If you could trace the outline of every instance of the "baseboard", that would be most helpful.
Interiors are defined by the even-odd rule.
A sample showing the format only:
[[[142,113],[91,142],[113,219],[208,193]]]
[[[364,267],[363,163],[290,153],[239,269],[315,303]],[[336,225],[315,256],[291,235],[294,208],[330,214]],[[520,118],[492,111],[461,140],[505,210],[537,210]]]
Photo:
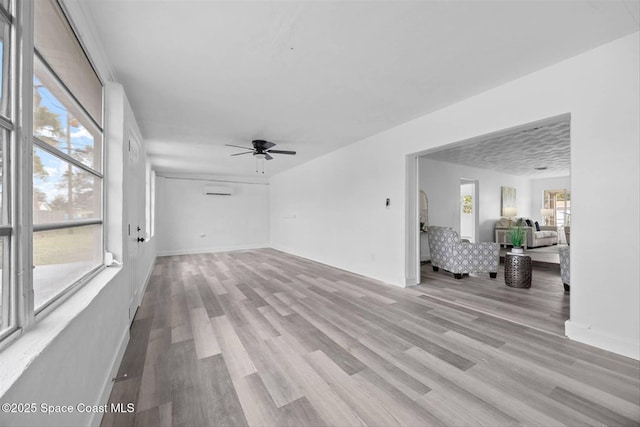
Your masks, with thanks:
[[[113,387],[113,383],[112,379],[115,377],[120,366],[129,341],[129,328],[127,327],[122,335],[118,349],[114,356],[109,374],[105,379],[105,383],[103,384],[102,391],[95,405],[103,405],[107,404]],[[93,411],[89,423],[90,426],[100,426],[104,414]]]
[[[406,278],[404,287],[410,287],[415,286],[419,284],[419,280],[415,277],[410,277],[412,278]]]
[[[157,255],[150,264],[150,268],[148,270],[145,280],[145,282],[141,291],[141,298],[140,303],[141,303],[151,278],[151,276],[153,272],[157,258]]]
[[[596,347],[622,355],[636,360],[640,360],[640,340],[629,340],[592,329],[591,326],[574,322],[568,319],[565,323],[565,332],[566,336],[573,340]]]
[[[321,264],[337,269],[362,276],[370,280],[376,281],[383,285],[399,287],[402,288],[407,286],[408,280],[400,279],[397,281],[393,281],[390,279],[380,278],[371,276],[364,272],[354,270],[341,265],[337,265],[329,262],[327,260],[315,258],[307,255],[302,255],[297,252],[285,247],[272,245],[271,248],[278,251],[297,257],[309,260]],[[414,283],[412,286],[417,284],[417,279],[413,278]]]
[[[212,253],[245,250],[262,249],[270,247],[268,244],[256,245],[244,245],[224,247],[199,248],[195,249],[185,249],[170,251],[159,251],[157,256],[165,256],[188,255],[206,253]]]

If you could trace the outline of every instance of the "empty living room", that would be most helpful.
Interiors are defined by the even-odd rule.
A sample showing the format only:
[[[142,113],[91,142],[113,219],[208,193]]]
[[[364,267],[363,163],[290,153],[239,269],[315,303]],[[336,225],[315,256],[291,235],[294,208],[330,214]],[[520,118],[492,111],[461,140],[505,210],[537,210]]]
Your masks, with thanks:
[[[351,426],[640,425],[640,0],[408,1],[0,0],[0,426]]]

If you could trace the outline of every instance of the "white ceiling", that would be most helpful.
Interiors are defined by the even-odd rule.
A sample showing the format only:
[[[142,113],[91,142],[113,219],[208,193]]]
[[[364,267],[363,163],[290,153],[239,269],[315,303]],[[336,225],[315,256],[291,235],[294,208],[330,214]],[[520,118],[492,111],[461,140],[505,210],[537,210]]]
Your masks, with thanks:
[[[124,85],[142,133],[151,159],[158,173],[179,173],[245,175],[255,174],[255,161],[250,155],[230,157],[236,150],[223,144],[248,145],[252,139],[264,139],[278,143],[277,149],[297,150],[298,156],[278,156],[264,164],[268,176],[371,135],[638,30],[639,4],[637,0],[613,1],[297,1],[271,2],[66,0],[70,6],[80,2],[93,21],[93,26],[118,81]]]
[[[445,162],[492,170],[512,175],[527,176],[536,178],[570,176],[570,122],[569,117],[563,117],[558,120],[551,120],[547,123],[534,125],[524,128],[476,138],[472,141],[463,142],[452,147],[424,155],[423,157]]]

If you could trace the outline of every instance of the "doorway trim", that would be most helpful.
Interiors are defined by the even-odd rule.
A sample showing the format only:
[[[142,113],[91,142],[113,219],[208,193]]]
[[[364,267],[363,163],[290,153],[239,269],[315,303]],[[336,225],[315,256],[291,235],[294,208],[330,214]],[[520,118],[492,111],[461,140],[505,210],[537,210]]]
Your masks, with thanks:
[[[414,286],[420,283],[420,250],[419,246],[420,242],[419,215],[419,205],[418,201],[420,196],[419,181],[419,154],[406,155],[406,193],[405,198],[406,202],[405,217],[405,247],[406,255],[405,259],[406,263],[405,268],[405,286]]]

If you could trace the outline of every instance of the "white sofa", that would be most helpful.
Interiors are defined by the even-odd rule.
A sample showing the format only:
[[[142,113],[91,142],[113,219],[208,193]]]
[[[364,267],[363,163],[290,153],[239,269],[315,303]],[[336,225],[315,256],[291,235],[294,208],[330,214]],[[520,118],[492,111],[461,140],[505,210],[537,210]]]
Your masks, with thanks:
[[[514,227],[519,224],[524,228],[527,229],[527,243],[526,247],[529,248],[554,245],[558,244],[558,234],[556,226],[540,226],[538,231],[535,226],[535,221],[529,218],[515,218],[511,219],[502,217],[496,222],[495,229],[509,229],[510,227]],[[527,219],[531,222],[532,226],[526,224]]]

